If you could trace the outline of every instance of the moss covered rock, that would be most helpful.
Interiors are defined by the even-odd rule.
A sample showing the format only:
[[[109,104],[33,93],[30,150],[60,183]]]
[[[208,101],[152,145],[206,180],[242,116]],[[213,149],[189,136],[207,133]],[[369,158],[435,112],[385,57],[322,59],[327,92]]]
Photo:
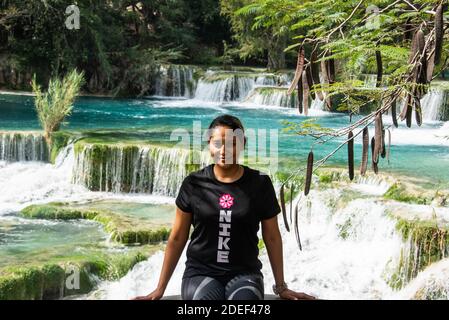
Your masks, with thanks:
[[[67,257],[58,261],[52,261],[43,265],[11,266],[6,268],[0,269],[0,300],[28,300],[59,299],[67,296],[83,294],[90,292],[97,284],[98,280],[116,280],[122,277],[136,264],[147,259],[152,252],[157,248],[144,247],[139,249],[133,249],[122,252],[114,253],[108,253],[95,251],[81,256]]]
[[[74,138],[74,135],[68,132],[65,132],[60,131],[52,133],[51,138],[51,143],[50,154],[49,159],[51,163],[55,163],[55,161],[60,151],[69,144],[70,140]]]
[[[41,205],[32,205],[25,208],[20,212],[24,217],[32,219],[46,219],[51,220],[58,219],[62,220],[85,219],[96,221],[102,224],[107,232],[111,234],[111,239],[117,242],[128,245],[143,244],[152,244],[167,240],[169,236],[170,231],[167,225],[154,224],[142,219],[135,218],[104,210],[94,210],[74,207],[64,203],[50,203]]]
[[[403,184],[398,182],[392,185],[389,189],[384,195],[384,198],[387,199],[403,202],[421,204],[428,204],[432,201],[426,195],[415,192],[412,189],[408,188]]]
[[[401,250],[398,264],[395,270],[388,280],[389,284],[395,289],[399,289],[416,277],[418,273],[435,262],[439,261],[448,256],[449,252],[449,226],[440,224],[436,221],[428,220],[411,220],[395,217],[398,220],[396,226],[397,231],[401,234],[402,238],[406,244]]]

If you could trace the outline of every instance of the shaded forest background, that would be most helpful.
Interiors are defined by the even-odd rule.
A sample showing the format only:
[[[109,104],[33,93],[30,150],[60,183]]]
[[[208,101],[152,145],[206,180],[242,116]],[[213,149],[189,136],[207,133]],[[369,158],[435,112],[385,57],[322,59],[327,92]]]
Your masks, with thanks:
[[[4,88],[28,90],[32,75],[36,74],[39,82],[45,84],[53,76],[63,75],[73,68],[83,70],[86,78],[85,91],[92,93],[112,93],[120,95],[132,95],[144,91],[158,70],[158,66],[165,63],[175,63],[228,66],[232,64],[256,66],[266,66],[272,69],[281,69],[286,67],[285,53],[286,39],[270,41],[273,37],[268,33],[252,35],[251,25],[245,26],[241,18],[236,19],[234,12],[248,1],[191,0],[154,0],[134,1],[114,0],[108,1],[86,0],[75,1],[69,0],[9,0],[1,0],[0,7],[0,86]],[[70,30],[64,25],[67,18],[66,8],[75,3],[80,10],[80,30]],[[289,63],[294,66],[296,57],[292,52]],[[248,34],[241,37],[246,27]]]
[[[265,67],[272,71],[297,67],[298,47],[302,44],[308,65],[313,59],[312,54],[317,54],[317,61],[322,63],[327,59],[335,67],[324,91],[347,95],[366,96],[366,92],[354,87],[353,78],[362,73],[378,74],[379,79],[385,73],[393,84],[399,85],[411,67],[409,59],[415,33],[420,29],[430,44],[425,53],[431,61],[436,11],[440,4],[444,8],[439,16],[441,28],[437,48],[442,54],[428,74],[442,77],[449,64],[447,34],[447,0],[437,0],[369,0],[219,0],[26,0],[0,0],[0,88],[23,90],[30,90],[32,75],[37,74],[37,81],[45,86],[51,77],[64,75],[75,68],[84,72],[85,80],[83,91],[90,93],[135,96],[151,91],[151,83],[160,71],[160,66],[169,63],[230,67],[235,65]],[[71,30],[66,27],[66,8],[74,4],[80,9],[80,30]],[[373,16],[371,8],[377,8],[378,14]]]

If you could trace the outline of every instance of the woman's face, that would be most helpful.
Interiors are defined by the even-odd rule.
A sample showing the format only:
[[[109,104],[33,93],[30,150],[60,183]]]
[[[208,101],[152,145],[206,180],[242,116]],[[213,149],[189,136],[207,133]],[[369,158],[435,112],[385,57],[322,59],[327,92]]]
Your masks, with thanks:
[[[237,164],[239,156],[244,147],[245,140],[243,131],[239,129],[234,130],[226,126],[218,126],[213,128],[210,134],[209,147],[210,153],[215,163],[221,167],[226,168],[234,164]]]

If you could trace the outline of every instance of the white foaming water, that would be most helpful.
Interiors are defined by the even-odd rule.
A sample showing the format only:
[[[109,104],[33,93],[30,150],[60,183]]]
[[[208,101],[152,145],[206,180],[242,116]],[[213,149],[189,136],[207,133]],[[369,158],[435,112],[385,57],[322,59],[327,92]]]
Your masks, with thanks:
[[[418,274],[416,278],[413,280],[405,287],[401,291],[393,293],[389,298],[406,300],[415,299],[440,299],[447,300],[449,297],[449,259],[445,259],[433,264]]]
[[[357,199],[349,202],[347,206],[335,211],[327,205],[340,197],[342,191],[330,190],[323,192],[312,191],[308,199],[304,198],[300,202],[299,229],[304,251],[299,251],[293,230],[288,234],[279,215],[283,240],[285,277],[292,289],[307,292],[325,299],[377,299],[391,296],[392,291],[384,279],[383,274],[388,263],[399,255],[402,240],[395,232],[395,222],[386,217],[384,206],[371,199]],[[90,295],[91,298],[116,299],[127,299],[140,295],[146,295],[156,288],[163,261],[163,252],[161,251],[138,265],[119,281],[102,283],[97,291]],[[166,291],[164,295],[179,295],[185,259],[184,251]],[[263,250],[260,257],[262,262],[266,294],[271,292],[270,286],[274,282],[267,253]],[[345,233],[345,240],[341,235],[343,229]]]
[[[394,230],[395,223],[385,216],[385,208],[371,199],[357,199],[350,202],[345,207],[334,212],[325,204],[338,198],[343,191],[334,191],[330,190],[326,192],[312,192],[310,196],[311,210],[307,208],[307,198],[301,202],[299,221],[299,231],[302,242],[303,252],[299,251],[293,233],[283,231],[285,268],[286,279],[290,280],[292,288],[314,294],[321,298],[328,299],[377,299],[392,291],[383,278],[383,273],[389,260],[396,257],[399,253],[402,242]],[[271,272],[266,271],[265,276],[267,284],[273,283],[274,279]],[[262,258],[264,265],[268,265],[268,258],[266,254]],[[345,234],[345,239],[340,235]]]
[[[446,103],[447,98],[447,94],[444,90],[432,89],[421,99],[421,104],[423,111],[423,121],[437,121],[441,120],[441,113]]]
[[[255,84],[255,79],[250,77],[236,77],[232,76],[221,80],[211,82],[204,80],[200,80],[197,86],[197,89],[195,93],[195,99],[199,100],[208,101],[220,102],[235,101],[239,101],[245,99],[249,93],[253,88]]]
[[[160,75],[156,78],[155,85],[155,95],[158,96],[183,97],[190,98],[193,96],[195,83],[194,78],[194,74],[195,70],[192,66],[178,65],[172,65],[168,66],[160,66]]]
[[[272,106],[286,108],[297,108],[298,106],[297,94],[287,95],[288,88],[284,87],[257,87],[251,92],[245,100],[246,103],[256,105]],[[311,100],[309,110],[318,111],[324,111],[325,102],[318,99]]]
[[[91,299],[101,299],[112,300],[131,299],[137,296],[147,295],[156,289],[163,261],[164,255],[164,251],[158,251],[147,260],[136,265],[134,267],[127,275],[118,281],[112,282],[103,282],[99,285],[98,289],[84,298]],[[186,250],[188,242],[173,274],[164,294],[165,296],[174,295],[180,295],[182,277],[184,270],[184,266],[186,258]]]
[[[55,166],[51,164],[35,162],[21,162],[9,163],[0,167],[0,215],[20,210],[29,203],[36,203],[42,201],[48,201],[48,199],[65,199],[69,198],[75,194],[79,194],[84,191],[77,186],[70,185],[71,174],[71,170],[73,163],[73,146],[71,145],[61,152],[61,157],[59,157]]]
[[[190,161],[191,156],[196,155],[199,162],[199,167],[205,167],[209,162],[209,154],[202,152],[193,153],[187,149],[152,146],[136,146],[132,148],[120,145],[113,145],[100,149],[96,145],[86,144],[80,153],[76,155],[75,165],[73,169],[73,182],[85,186],[91,190],[98,191],[115,192],[146,193],[175,196],[188,172],[186,166]]]
[[[371,175],[369,176],[358,176],[356,183],[350,184],[351,188],[365,194],[381,196],[390,188],[390,183],[383,179],[377,175]]]
[[[407,128],[404,124],[401,123],[398,128],[391,127],[391,145],[410,145],[449,146],[449,139],[445,138],[449,135],[449,122],[433,122],[432,124],[428,123],[424,124],[420,127],[415,126],[411,128]],[[362,143],[362,135],[360,135],[354,139],[356,143]],[[371,138],[374,134],[374,129],[371,125],[368,132]],[[384,123],[389,123],[388,117],[383,117],[388,121],[384,121]],[[385,138],[387,143],[388,138],[387,134]]]
[[[22,131],[24,132],[13,131],[11,132],[0,132],[0,160],[13,161],[47,161],[48,155],[47,144],[41,132],[31,132]]]
[[[59,153],[54,165],[48,163],[32,162],[21,162],[9,163],[2,161],[0,163],[0,216],[19,211],[25,207],[32,204],[48,203],[54,201],[77,201],[100,200],[108,200],[106,199],[161,204],[170,204],[174,202],[173,198],[162,196],[137,194],[133,195],[123,194],[115,194],[103,192],[91,192],[82,186],[76,185],[71,183],[74,160],[74,155],[73,144],[70,144]]]

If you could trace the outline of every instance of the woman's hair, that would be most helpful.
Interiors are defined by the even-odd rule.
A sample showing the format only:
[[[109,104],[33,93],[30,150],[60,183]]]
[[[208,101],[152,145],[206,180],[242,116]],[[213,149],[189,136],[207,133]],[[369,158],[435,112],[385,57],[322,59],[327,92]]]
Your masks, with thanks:
[[[236,117],[231,115],[226,114],[217,117],[213,120],[209,126],[209,130],[216,128],[214,127],[222,126],[226,126],[232,129],[232,130],[241,129],[244,133],[244,128],[240,120]]]

